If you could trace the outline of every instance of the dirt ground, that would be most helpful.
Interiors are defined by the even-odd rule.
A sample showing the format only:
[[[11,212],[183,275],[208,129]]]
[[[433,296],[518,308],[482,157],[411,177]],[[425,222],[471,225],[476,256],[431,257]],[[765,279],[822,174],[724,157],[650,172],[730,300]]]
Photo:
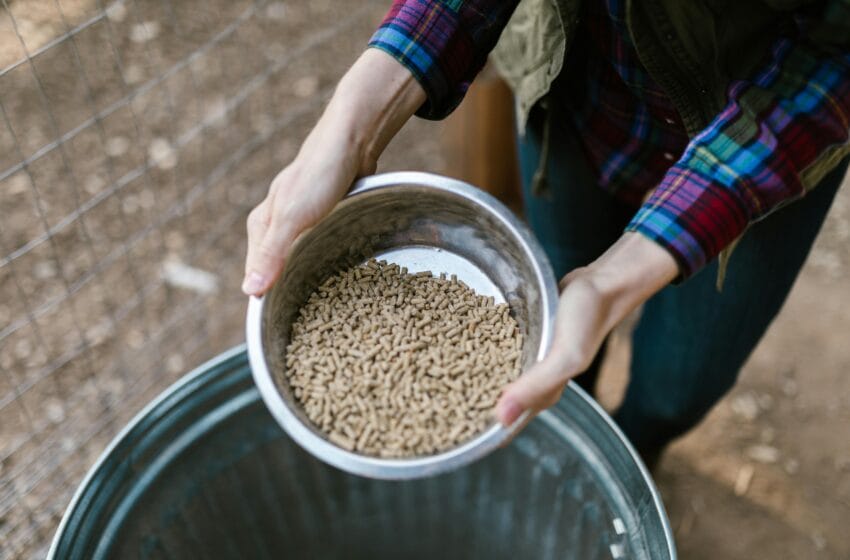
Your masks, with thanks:
[[[244,219],[278,169],[291,159],[338,77],[363,47],[385,8],[385,1],[293,0],[287,2],[140,0],[110,3],[106,18],[99,0],[19,0],[8,3],[16,22],[0,7],[0,397],[0,558],[41,557],[77,483],[111,438],[149,400],[192,367],[241,341],[245,300],[238,291],[244,247]],[[683,559],[850,558],[850,405],[850,284],[850,188],[842,189],[820,238],[783,312],[746,366],[738,385],[697,429],[674,445],[662,461],[657,477]],[[380,168],[444,171],[439,124],[415,121],[393,142]],[[625,380],[629,344],[624,330],[615,338],[603,378],[602,403],[613,406]],[[51,42],[76,25],[72,40]],[[34,61],[28,63],[18,33]]]
[[[656,478],[672,524],[682,559],[817,558],[844,559],[850,557],[850,535],[845,524],[850,514],[850,355],[846,341],[850,330],[850,288],[841,274],[846,274],[849,253],[844,247],[841,268],[826,268],[820,263],[848,225],[842,209],[850,200],[850,189],[844,187],[816,247],[783,310],[743,370],[737,385],[696,429],[674,444],[660,463]],[[603,401],[613,405],[622,389],[629,351],[625,336],[620,335],[611,351],[603,382]]]

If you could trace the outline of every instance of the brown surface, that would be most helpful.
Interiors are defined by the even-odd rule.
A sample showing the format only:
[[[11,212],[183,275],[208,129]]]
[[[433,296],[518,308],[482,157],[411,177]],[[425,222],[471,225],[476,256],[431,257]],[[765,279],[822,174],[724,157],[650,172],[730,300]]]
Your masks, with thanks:
[[[850,286],[845,278],[850,270],[850,247],[846,242],[850,228],[850,192],[845,181],[820,237],[783,310],[746,365],[736,386],[698,427],[673,445],[659,465],[657,478],[674,530],[682,559],[813,558],[850,559],[850,420]],[[603,403],[610,407],[616,403],[624,385],[629,350],[624,327],[615,338],[601,379]]]
[[[442,123],[441,140],[441,151],[445,166],[444,173],[471,183],[491,193],[517,212],[522,208],[519,171],[516,155],[512,95],[507,85],[490,67],[486,67],[471,86],[463,103]]]
[[[359,52],[384,9],[384,1],[371,2],[369,14],[350,27],[328,34],[340,21],[342,0],[273,3],[243,25],[237,34],[135,99],[131,105],[102,120],[106,140],[121,136],[130,142],[121,155],[106,159],[104,142],[93,126],[66,143],[67,167],[56,150],[31,165],[36,189],[22,173],[0,181],[0,258],[25,245],[83,203],[107,192],[107,185],[141,164],[156,138],[175,139],[206,117],[209,127],[180,149],[176,168],[151,168],[26,254],[0,267],[0,329],[21,319],[24,326],[0,341],[0,398],[16,396],[0,413],[0,557],[41,557],[74,487],[113,435],[149,400],[188,369],[241,340],[245,301],[238,290],[244,247],[244,219],[248,209],[260,199],[276,169],[291,158],[336,79]],[[740,384],[697,430],[676,445],[662,462],[658,477],[684,559],[850,558],[850,358],[850,286],[850,190],[844,189],[789,303],[743,373]],[[253,3],[247,1],[137,0],[113,26],[124,69],[134,76],[129,91],[148,83],[201,46]],[[57,137],[28,64],[0,76],[0,98],[26,156]],[[68,41],[35,60],[60,132],[68,132],[93,113]],[[112,61],[103,23],[78,34],[76,43],[88,71],[97,111],[127,95]],[[416,121],[393,143],[381,169],[443,170],[437,124]],[[13,1],[31,51],[64,29],[52,0]],[[162,263],[172,257],[216,275],[219,291],[207,295],[160,282]],[[282,67],[237,107],[222,116],[221,109],[250,79],[282,60]],[[0,8],[0,67],[23,55]],[[58,1],[72,26],[95,14],[94,0]],[[0,171],[20,160],[4,122],[0,118]],[[160,22],[158,37],[140,44],[130,39],[134,25],[143,20]],[[614,398],[625,354],[621,347],[608,368],[608,402]],[[747,456],[759,442],[777,448],[776,464],[762,464]],[[50,302],[56,303],[31,322],[26,314]],[[209,175],[235,153],[238,157],[218,175]],[[258,148],[242,155],[236,151],[259,138]],[[756,447],[755,455],[770,459],[772,451]],[[282,128],[262,137],[275,122]],[[42,224],[34,194],[41,198]]]

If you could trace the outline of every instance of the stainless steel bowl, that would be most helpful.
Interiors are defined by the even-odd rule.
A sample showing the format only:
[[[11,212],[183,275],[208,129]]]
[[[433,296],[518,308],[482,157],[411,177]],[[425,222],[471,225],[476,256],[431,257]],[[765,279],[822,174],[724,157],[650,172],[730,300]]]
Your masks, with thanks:
[[[426,270],[455,274],[478,292],[508,303],[524,335],[523,371],[546,354],[550,345],[558,294],[555,278],[545,254],[528,230],[507,208],[491,196],[463,182],[436,175],[416,172],[396,172],[368,177],[356,183],[349,195],[319,224],[300,238],[291,253],[283,276],[263,298],[250,298],[247,319],[247,345],[253,376],[266,405],[285,431],[300,445],[321,460],[351,473],[382,479],[411,479],[456,469],[486,455],[510,438],[512,428],[505,428],[495,423],[470,441],[437,455],[400,459],[384,459],[350,452],[333,444],[311,424],[295,400],[284,374],[285,352],[293,322],[301,305],[327,276],[373,257],[406,266],[411,272]]]

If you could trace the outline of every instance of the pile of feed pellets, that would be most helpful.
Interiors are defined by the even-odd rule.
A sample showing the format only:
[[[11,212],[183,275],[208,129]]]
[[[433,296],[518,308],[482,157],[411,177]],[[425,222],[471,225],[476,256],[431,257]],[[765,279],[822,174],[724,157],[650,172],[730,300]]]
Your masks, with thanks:
[[[294,395],[311,422],[336,445],[364,455],[395,458],[432,455],[447,450],[481,433],[492,421],[492,411],[503,388],[520,374],[523,337],[507,304],[495,304],[493,298],[479,295],[455,277],[433,276],[431,272],[410,273],[398,265],[372,260],[327,278],[299,310],[286,351],[286,377]]]

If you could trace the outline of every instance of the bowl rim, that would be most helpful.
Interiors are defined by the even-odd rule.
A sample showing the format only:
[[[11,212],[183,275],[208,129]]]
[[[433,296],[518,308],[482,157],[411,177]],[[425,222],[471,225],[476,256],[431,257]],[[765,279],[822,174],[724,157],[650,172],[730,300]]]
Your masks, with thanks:
[[[265,297],[250,296],[246,320],[246,334],[248,354],[253,378],[265,404],[277,422],[295,442],[318,459],[350,473],[377,479],[399,480],[425,477],[453,470],[483,457],[504,444],[525,424],[529,413],[524,414],[509,428],[495,423],[475,437],[461,445],[434,455],[410,458],[384,458],[363,455],[346,450],[321,437],[299,419],[286,403],[277,388],[266,362],[262,342],[262,319]],[[463,181],[425,172],[400,171],[374,175],[358,180],[340,203],[368,192],[404,185],[410,185],[440,190],[465,199],[487,210],[505,227],[531,257],[535,277],[541,288],[540,297],[545,319],[541,331],[541,340],[536,359],[540,362],[551,346],[558,300],[558,290],[553,271],[544,251],[527,227],[506,206],[489,194]]]

